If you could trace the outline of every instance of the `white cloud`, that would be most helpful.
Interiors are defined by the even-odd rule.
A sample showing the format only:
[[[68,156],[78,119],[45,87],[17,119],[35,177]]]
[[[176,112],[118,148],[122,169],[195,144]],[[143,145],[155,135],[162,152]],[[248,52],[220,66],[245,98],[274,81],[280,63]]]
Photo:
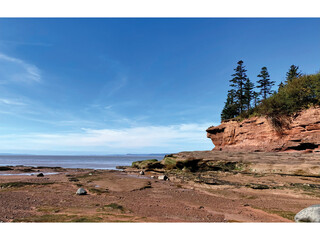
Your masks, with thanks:
[[[155,126],[135,127],[119,129],[84,129],[79,133],[65,133],[53,134],[49,133],[18,135],[9,135],[0,137],[0,141],[1,151],[5,150],[9,151],[19,146],[19,149],[36,150],[67,150],[71,151],[76,150],[82,150],[86,151],[101,150],[116,152],[120,153],[125,152],[130,152],[133,150],[138,150],[142,152],[147,149],[152,149],[153,152],[162,151],[168,152],[181,149],[188,150],[210,150],[213,146],[209,139],[206,138],[206,129],[213,123],[204,123],[202,124],[186,124],[163,126]]]
[[[41,80],[41,74],[39,69],[34,65],[28,63],[20,59],[8,56],[4,54],[0,53],[0,61],[2,62],[3,68],[5,71],[2,70],[1,75],[2,75],[0,80],[2,83],[5,82],[26,82],[24,83],[40,82]]]
[[[0,99],[0,103],[8,105],[24,106],[27,104],[19,100],[13,99],[6,99],[2,98],[4,99]]]

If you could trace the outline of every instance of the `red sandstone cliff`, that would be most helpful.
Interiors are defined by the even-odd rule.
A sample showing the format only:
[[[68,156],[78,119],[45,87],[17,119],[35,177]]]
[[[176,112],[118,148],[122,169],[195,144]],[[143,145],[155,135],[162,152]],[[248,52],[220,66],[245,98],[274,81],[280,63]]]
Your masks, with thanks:
[[[239,122],[233,120],[221,123],[221,125],[214,127],[209,127],[207,130],[207,137],[211,139],[215,147],[213,150],[230,151],[261,151],[265,152],[270,151],[299,151],[320,152],[320,108],[312,108],[302,111],[289,118],[276,119],[276,120],[263,117],[255,117]]]

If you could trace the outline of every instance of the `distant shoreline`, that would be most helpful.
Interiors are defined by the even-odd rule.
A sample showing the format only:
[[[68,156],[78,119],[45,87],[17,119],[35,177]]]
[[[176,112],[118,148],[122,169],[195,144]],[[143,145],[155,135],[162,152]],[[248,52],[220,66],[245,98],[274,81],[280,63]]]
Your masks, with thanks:
[[[161,160],[165,156],[164,154],[160,155],[154,154],[150,155],[146,154],[142,155],[129,155],[110,155],[106,156],[88,155],[89,156],[83,155],[23,155],[0,155],[0,166],[20,166],[18,165],[38,167],[40,166],[55,167],[71,168],[75,169],[79,168],[84,169],[95,169],[116,170],[116,166],[131,166],[131,162],[150,159],[154,159]]]

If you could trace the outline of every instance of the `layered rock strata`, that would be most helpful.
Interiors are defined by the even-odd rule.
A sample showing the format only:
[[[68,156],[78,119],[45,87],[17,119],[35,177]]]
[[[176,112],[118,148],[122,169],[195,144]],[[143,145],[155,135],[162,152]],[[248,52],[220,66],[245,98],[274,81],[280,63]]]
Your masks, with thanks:
[[[320,152],[320,108],[309,108],[309,109],[301,111],[290,117],[273,118],[261,117],[253,117],[240,122],[233,120],[223,122],[217,127],[212,126],[207,129],[207,137],[210,138],[215,146],[213,150],[218,151],[237,151],[258,152],[289,151]]]

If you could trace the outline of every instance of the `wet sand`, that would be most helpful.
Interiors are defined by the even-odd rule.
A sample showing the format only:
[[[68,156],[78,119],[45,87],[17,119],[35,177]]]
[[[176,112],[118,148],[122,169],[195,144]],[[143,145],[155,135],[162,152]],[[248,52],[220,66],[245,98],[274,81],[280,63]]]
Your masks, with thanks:
[[[171,181],[158,180],[150,177],[159,175],[163,173],[148,171],[143,175],[139,175],[139,170],[129,168],[124,171],[77,169],[12,167],[12,170],[0,171],[0,174],[10,174],[33,173],[26,175],[0,175],[0,221],[5,222],[292,222],[295,214],[305,207],[319,203],[320,191],[320,179],[315,177],[285,176],[270,174],[259,175],[223,172],[209,172],[199,178],[199,174],[195,173],[181,174],[167,173]],[[79,187],[85,188],[89,194],[80,196],[75,193]],[[36,177],[41,171],[45,177]]]

